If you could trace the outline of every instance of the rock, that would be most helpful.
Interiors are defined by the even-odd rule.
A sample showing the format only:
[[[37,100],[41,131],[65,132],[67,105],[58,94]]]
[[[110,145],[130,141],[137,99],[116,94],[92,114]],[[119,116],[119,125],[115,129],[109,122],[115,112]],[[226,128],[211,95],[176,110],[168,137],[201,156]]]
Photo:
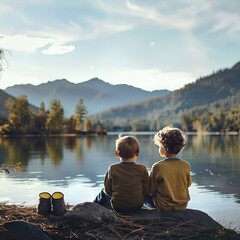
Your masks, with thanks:
[[[6,231],[2,232],[1,233],[1,240],[2,238],[5,240],[11,239],[12,240],[19,239],[30,240],[34,239],[35,240],[51,240],[53,239],[49,237],[47,233],[43,231],[39,225],[31,223],[24,221],[10,221],[1,225],[4,229]]]
[[[90,202],[83,202],[85,203],[80,203],[72,207],[69,211],[65,213],[64,218],[79,219],[83,220],[87,222],[93,222],[95,223],[100,221],[107,222],[112,221],[116,221],[118,218],[114,211],[106,209],[106,208],[96,203]]]
[[[177,221],[182,222],[194,221],[209,227],[221,227],[221,225],[212,218],[206,213],[199,210],[192,209],[188,209],[181,211],[169,211],[171,212],[159,211],[154,208],[143,208],[135,212],[128,214],[128,216],[132,217],[133,221],[151,221],[159,219],[163,220],[166,219],[173,219]],[[87,222],[95,222],[104,221],[102,222],[116,221],[118,218],[115,212],[104,207],[96,203],[89,202],[85,202],[76,205],[71,208],[66,214],[65,212],[64,218],[71,218],[71,219],[75,218],[83,220]]]
[[[221,227],[221,225],[213,219],[207,214],[206,213],[199,210],[192,209],[188,209],[181,211],[171,211],[169,212],[159,211],[156,209],[146,209],[142,208],[142,209],[135,213],[132,213],[131,215],[134,221],[144,221],[148,220],[159,219],[170,218],[185,222],[189,221],[193,221],[198,222],[205,225],[209,227]]]

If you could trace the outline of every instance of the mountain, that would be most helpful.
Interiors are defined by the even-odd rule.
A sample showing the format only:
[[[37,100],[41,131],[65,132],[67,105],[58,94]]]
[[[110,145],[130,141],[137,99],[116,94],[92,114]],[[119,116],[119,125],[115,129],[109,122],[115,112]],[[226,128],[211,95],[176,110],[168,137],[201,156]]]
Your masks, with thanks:
[[[4,106],[5,105],[5,101],[9,98],[12,97],[13,99],[13,97],[2,90],[0,88],[0,113],[3,114],[7,114],[7,111]]]
[[[235,104],[240,105],[240,61],[230,69],[220,70],[211,75],[197,79],[194,83],[189,84],[178,90],[172,92],[165,96],[143,101],[134,104],[123,106],[98,113],[98,118],[103,120],[106,119],[122,118],[129,119],[139,119],[139,118],[151,120],[155,118],[159,119],[163,122],[167,120],[173,122],[176,120],[177,114],[195,109],[201,110],[203,112],[211,107],[220,108],[228,107]]]
[[[163,96],[170,92],[167,90],[156,90],[152,92],[143,90],[126,84],[112,85],[97,78],[95,78],[84,82],[75,84],[70,82],[65,79],[52,81],[38,85],[27,84],[19,85],[15,85],[11,87],[6,88],[5,92],[12,95],[16,97],[23,94],[28,97],[28,101],[36,106],[40,106],[40,102],[44,102],[47,108],[50,104],[51,100],[56,99],[60,100],[65,112],[65,116],[69,116],[75,114],[75,107],[81,97],[83,99],[84,103],[88,110],[89,114],[93,114],[100,111],[114,107],[136,102],[137,102],[156,97]]]

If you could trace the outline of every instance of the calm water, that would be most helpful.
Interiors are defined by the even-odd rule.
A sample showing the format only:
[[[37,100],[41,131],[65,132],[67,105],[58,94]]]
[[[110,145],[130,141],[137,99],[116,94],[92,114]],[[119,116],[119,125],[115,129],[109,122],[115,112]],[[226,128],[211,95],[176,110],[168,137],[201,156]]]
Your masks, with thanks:
[[[51,193],[55,191],[62,191],[65,196],[65,201],[70,204],[75,204],[87,201],[92,201],[103,185],[103,179],[108,166],[118,161],[114,155],[115,140],[117,135],[110,135],[104,136],[80,137],[62,137],[40,138],[36,137],[20,138],[0,138],[0,166],[3,165],[11,166],[20,162],[20,167],[10,171],[10,174],[0,173],[1,188],[0,195],[0,202],[6,201],[10,203],[30,205],[36,205],[38,202],[38,194],[43,191],[47,191]],[[213,218],[225,226],[240,229],[240,159],[239,136],[189,136],[187,148],[179,156],[191,163],[193,183],[190,189],[191,200],[188,207],[201,210],[207,213]],[[153,134],[137,135],[141,145],[138,163],[145,164],[149,170],[154,162],[160,160],[157,146],[153,144]]]

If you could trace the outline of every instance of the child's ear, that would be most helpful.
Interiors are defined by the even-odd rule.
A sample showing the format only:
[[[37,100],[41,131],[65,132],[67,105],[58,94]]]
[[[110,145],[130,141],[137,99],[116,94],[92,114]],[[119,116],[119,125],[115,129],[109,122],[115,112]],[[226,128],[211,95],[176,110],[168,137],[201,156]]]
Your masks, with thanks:
[[[115,152],[115,156],[118,157],[119,157],[119,151],[117,149]]]
[[[138,158],[139,152],[138,150],[135,154],[135,156],[137,156]]]

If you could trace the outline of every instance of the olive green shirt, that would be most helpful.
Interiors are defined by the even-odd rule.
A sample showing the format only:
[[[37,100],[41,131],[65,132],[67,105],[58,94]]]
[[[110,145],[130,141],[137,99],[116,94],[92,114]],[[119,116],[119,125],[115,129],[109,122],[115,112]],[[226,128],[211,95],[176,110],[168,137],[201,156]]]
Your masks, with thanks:
[[[111,201],[113,208],[118,209],[124,209],[141,208],[143,204],[144,200],[144,196],[149,193],[149,177],[148,172],[145,166],[133,163],[119,162],[121,163],[111,165],[108,170],[105,177],[104,184],[104,189],[107,194],[111,197]]]
[[[150,191],[153,196],[153,200],[156,207],[160,210],[166,211],[177,210],[186,210],[187,204],[190,199],[188,188],[191,184],[190,165],[187,161],[181,160],[177,158],[168,158],[170,159],[165,159],[158,162],[153,165],[150,174]]]

